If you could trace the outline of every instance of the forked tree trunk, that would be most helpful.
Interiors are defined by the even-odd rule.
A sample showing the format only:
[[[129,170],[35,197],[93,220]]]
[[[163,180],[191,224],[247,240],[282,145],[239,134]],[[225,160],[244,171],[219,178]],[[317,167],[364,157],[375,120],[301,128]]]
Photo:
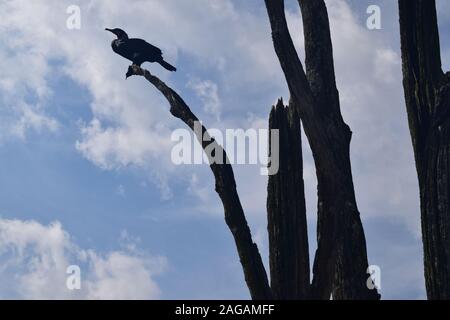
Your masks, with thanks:
[[[294,105],[301,119],[313,153],[318,181],[318,245],[313,268],[312,299],[329,299],[332,292],[334,299],[378,299],[379,295],[376,290],[370,290],[367,286],[367,272],[368,264],[365,237],[356,202],[352,177],[349,150],[351,135],[350,129],[343,121],[340,110],[338,93],[335,82],[332,48],[327,10],[323,0],[299,0],[303,17],[306,55],[306,75],[290,36],[286,20],[283,0],[265,0],[270,21],[275,49],[284,72]]]
[[[278,129],[278,140],[271,138],[268,144],[278,143],[279,157],[279,169],[277,174],[269,176],[267,205],[270,260],[271,287],[275,299],[305,299],[309,298],[310,282],[310,272],[307,227],[304,191],[302,153],[300,120],[293,105],[285,108],[281,99],[270,113],[269,124],[269,129]]]
[[[450,299],[450,119],[450,74],[445,75],[441,66],[439,36],[436,11],[436,5],[434,0],[400,0],[399,5],[404,82],[404,89],[410,129],[415,154],[415,158],[420,190],[422,234],[423,240],[425,275],[428,299]]]

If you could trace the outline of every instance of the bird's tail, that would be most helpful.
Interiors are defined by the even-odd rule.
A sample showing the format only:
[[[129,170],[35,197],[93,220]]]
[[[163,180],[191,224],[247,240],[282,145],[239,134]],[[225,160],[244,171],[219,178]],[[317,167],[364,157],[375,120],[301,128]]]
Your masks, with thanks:
[[[170,71],[176,71],[177,69],[175,67],[163,60],[157,62],[159,63],[159,64],[166,69]]]

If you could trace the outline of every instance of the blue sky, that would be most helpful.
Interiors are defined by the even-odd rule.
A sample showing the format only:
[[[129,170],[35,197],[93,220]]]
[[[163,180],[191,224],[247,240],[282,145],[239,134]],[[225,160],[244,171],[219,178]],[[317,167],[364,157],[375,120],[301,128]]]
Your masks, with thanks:
[[[142,37],[163,49],[166,59],[178,67],[178,73],[169,74],[157,65],[144,65],[179,92],[198,115],[211,128],[265,128],[271,105],[281,96],[288,100],[287,89],[272,47],[268,22],[262,1],[201,0],[135,1],[124,7],[120,0],[34,1],[13,0],[0,2],[0,71],[0,233],[0,285],[0,298],[143,298],[184,299],[249,298],[232,238],[225,224],[219,199],[214,192],[213,178],[206,165],[176,167],[170,162],[171,132],[184,126],[171,117],[164,99],[141,79],[123,79],[128,63],[110,51],[111,34],[104,32],[104,27],[123,27],[131,36]],[[402,93],[396,1],[358,1],[328,0],[336,67],[343,115],[353,130],[352,157],[357,197],[366,233],[370,263],[381,266],[383,298],[425,298],[424,288],[417,185]],[[238,188],[254,237],[267,263],[267,244],[265,210],[266,178],[259,175],[259,166],[235,166]],[[305,175],[311,255],[315,248],[315,176],[310,152],[305,149]],[[296,1],[287,1],[289,24],[301,57],[303,53],[300,15]],[[65,269],[68,264],[81,264],[83,290],[71,293],[65,287]],[[448,4],[441,0],[439,4],[444,66],[448,66]],[[382,30],[370,31],[365,27],[366,7],[377,2],[382,10]],[[81,30],[66,29],[66,8],[73,3],[81,8]]]

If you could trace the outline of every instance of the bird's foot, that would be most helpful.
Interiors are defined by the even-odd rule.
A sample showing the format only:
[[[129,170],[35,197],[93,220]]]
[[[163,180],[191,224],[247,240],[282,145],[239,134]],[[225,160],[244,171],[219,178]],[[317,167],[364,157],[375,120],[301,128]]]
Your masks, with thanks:
[[[132,76],[138,74],[138,70],[140,70],[140,65],[134,63],[128,67],[128,70],[126,74],[126,79],[127,79]]]
[[[134,74],[133,65],[132,65],[128,67],[128,70],[126,74],[126,79],[127,79],[133,75]]]

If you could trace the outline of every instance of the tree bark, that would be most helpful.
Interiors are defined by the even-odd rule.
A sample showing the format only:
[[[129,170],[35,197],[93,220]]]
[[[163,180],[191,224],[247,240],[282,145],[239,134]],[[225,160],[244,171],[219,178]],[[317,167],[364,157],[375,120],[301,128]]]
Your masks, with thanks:
[[[199,120],[192,112],[181,97],[177,93],[158,78],[150,73],[150,72],[135,65],[131,65],[127,74],[142,76],[159,90],[164,96],[170,104],[170,111],[173,116],[183,121],[196,135],[204,150],[207,149],[223,153],[223,164],[214,163],[207,151],[210,162],[210,166],[215,178],[215,189],[221,199],[223,204],[226,222],[234,238],[242,266],[244,271],[245,279],[253,300],[263,300],[272,299],[272,293],[268,283],[267,275],[259,252],[256,244],[253,242],[250,229],[246,220],[244,212],[236,189],[236,185],[233,171],[229,161],[224,160],[228,158],[224,149],[213,139],[208,134],[206,129],[202,124],[201,133],[194,130],[194,126]]]
[[[422,233],[424,252],[424,270],[426,282],[427,293],[428,299],[450,299],[450,119],[450,73],[444,74],[441,65],[440,47],[435,0],[399,0],[399,5],[403,70],[403,81],[409,125],[413,144],[420,191]]]
[[[269,176],[267,205],[270,258],[271,287],[275,299],[290,300],[305,299],[309,298],[310,278],[309,253],[304,189],[302,155],[301,134],[301,126],[299,117],[293,106],[285,107],[281,99],[272,109],[269,120],[269,130],[279,130],[279,140],[274,142],[272,135],[268,144],[279,143],[279,169],[277,174]]]
[[[323,0],[299,0],[303,17],[306,55],[307,75],[305,74],[288,29],[284,8],[284,0],[265,0],[271,26],[274,46],[286,79],[294,104],[301,119],[313,153],[318,181],[318,221],[317,236],[318,244],[313,269],[312,298],[319,299],[329,299],[332,292],[334,299],[380,299],[376,290],[370,290],[366,285],[368,264],[365,237],[356,202],[352,177],[349,152],[352,133],[343,120],[340,111],[338,93],[335,82],[331,41],[327,11]]]

